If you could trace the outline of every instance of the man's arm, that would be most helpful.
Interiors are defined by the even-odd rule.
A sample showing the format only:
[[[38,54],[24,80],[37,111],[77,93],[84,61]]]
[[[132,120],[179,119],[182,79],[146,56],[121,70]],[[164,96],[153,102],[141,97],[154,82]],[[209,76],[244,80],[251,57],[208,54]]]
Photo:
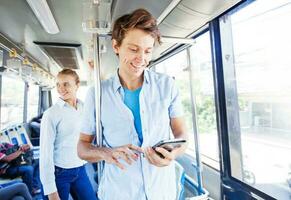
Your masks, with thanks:
[[[105,148],[98,148],[92,145],[92,141],[93,141],[95,137],[93,135],[89,135],[82,133],[81,132],[79,139],[79,141],[77,146],[78,156],[82,159],[91,162],[98,162],[104,160],[104,155],[105,157],[106,152]]]
[[[176,118],[171,118],[170,123],[170,124],[174,137],[177,138],[185,139],[187,141],[186,144],[181,145],[181,147],[177,148],[174,149],[170,152],[163,148],[159,147],[155,148],[155,150],[154,150],[150,147],[148,147],[145,151],[146,156],[149,162],[154,165],[160,167],[167,166],[175,159],[180,155],[184,153],[187,148],[188,142],[188,137],[186,128],[182,117],[178,117]],[[156,152],[156,151],[160,153],[165,157],[161,158]]]
[[[185,139],[187,142],[184,144],[179,148],[177,148],[177,153],[176,151],[177,156],[178,156],[184,153],[187,148],[188,144],[188,137],[187,130],[184,122],[184,118],[182,117],[178,117],[176,118],[172,118],[170,121],[171,128],[173,133],[174,137],[177,138]]]
[[[143,152],[141,148],[130,144],[122,146],[116,148],[98,147],[92,146],[92,142],[95,136],[82,133],[81,132],[77,148],[78,154],[78,155],[81,159],[86,160],[90,162],[94,162],[105,161],[110,164],[114,164],[120,168],[125,170],[124,166],[117,160],[121,159],[125,160],[128,164],[132,164],[132,160],[137,160],[138,156],[139,155],[132,152],[134,151]]]

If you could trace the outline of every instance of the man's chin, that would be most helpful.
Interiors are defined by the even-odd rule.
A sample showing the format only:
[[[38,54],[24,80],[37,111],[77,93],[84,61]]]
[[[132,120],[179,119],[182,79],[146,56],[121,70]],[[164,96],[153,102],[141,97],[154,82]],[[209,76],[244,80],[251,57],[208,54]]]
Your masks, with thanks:
[[[140,75],[143,74],[143,73],[145,69],[146,68],[143,68],[139,69],[133,69],[132,72],[133,73],[136,75]]]

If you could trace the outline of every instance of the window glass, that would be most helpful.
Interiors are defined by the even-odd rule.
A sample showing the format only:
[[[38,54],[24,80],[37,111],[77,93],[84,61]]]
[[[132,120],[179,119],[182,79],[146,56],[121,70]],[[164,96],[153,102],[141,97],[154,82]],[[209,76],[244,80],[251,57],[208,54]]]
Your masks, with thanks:
[[[59,93],[58,95],[57,90],[55,86],[51,91],[52,101],[53,106],[57,101],[59,97]]]
[[[230,150],[231,156],[231,172],[233,176],[277,199],[289,199],[291,192],[291,110],[291,58],[290,54],[291,50],[291,27],[287,25],[291,19],[291,5],[289,0],[282,0],[278,1],[268,0],[257,0],[230,16],[230,21],[221,20],[222,35],[226,35],[222,41],[227,46],[223,46],[224,69],[228,122]],[[229,46],[233,42],[233,51]],[[232,51],[234,54],[234,59],[232,59]]]
[[[200,150],[202,157],[202,161],[208,164],[217,169],[219,169],[219,157],[218,140],[218,136],[216,124],[216,112],[215,108],[214,87],[213,78],[212,61],[211,54],[210,39],[209,32],[207,32],[197,38],[195,43],[190,49],[191,66],[192,76],[192,83],[193,95],[195,104],[196,112],[197,130],[199,135],[200,145]]]
[[[195,147],[194,144],[193,130],[192,113],[191,100],[190,87],[190,83],[189,70],[187,62],[187,56],[186,51],[183,51],[171,57],[160,63],[155,66],[155,71],[161,73],[166,74],[174,78],[175,79],[175,83],[179,90],[180,97],[184,113],[184,117],[186,126],[188,131],[189,131],[189,147],[192,151],[193,152]]]
[[[23,122],[23,118],[24,92],[24,82],[21,80],[14,77],[10,77],[2,76],[2,86],[1,107],[1,129],[3,129],[7,127],[8,126],[18,123],[22,123]]]
[[[87,94],[87,92],[89,88],[89,86],[80,86],[77,93],[77,98],[81,100],[83,102],[84,102]]]
[[[38,115],[38,111],[39,95],[39,86],[30,83],[28,86],[28,94],[27,92],[28,98],[27,117],[27,121],[31,120],[32,118],[37,116]]]

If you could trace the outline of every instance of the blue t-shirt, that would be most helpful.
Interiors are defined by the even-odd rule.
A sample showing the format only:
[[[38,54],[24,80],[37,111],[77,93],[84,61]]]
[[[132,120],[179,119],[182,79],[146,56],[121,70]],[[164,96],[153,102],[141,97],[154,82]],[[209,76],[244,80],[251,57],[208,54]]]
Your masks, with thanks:
[[[142,128],[140,114],[139,93],[140,95],[141,88],[139,88],[133,91],[124,88],[124,102],[127,107],[132,111],[134,118],[134,123],[136,131],[137,132],[140,143],[142,144],[143,141]]]

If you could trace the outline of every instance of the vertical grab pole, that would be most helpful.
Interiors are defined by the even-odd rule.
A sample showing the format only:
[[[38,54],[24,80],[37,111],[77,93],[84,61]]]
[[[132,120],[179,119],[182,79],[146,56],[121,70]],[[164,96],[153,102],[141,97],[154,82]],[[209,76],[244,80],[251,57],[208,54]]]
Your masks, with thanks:
[[[101,88],[100,71],[101,63],[100,56],[99,41],[99,37],[97,33],[95,33],[94,32],[93,37],[94,59],[94,69],[95,97],[95,115],[96,122],[95,120],[96,126],[96,138],[97,146],[100,147],[102,146],[102,134],[100,121],[101,111]],[[101,174],[103,170],[103,163],[98,161],[97,166],[98,185],[100,182]]]
[[[202,175],[202,168],[200,154],[199,150],[200,150],[199,136],[198,133],[196,113],[196,106],[195,95],[193,91],[193,79],[192,66],[190,54],[190,50],[191,49],[187,48],[187,60],[189,72],[190,86],[190,90],[192,106],[191,105],[192,111],[192,118],[194,137],[195,148],[196,160],[196,165],[198,166],[195,166],[197,171],[197,175],[198,191],[199,195],[202,194],[203,194]]]

